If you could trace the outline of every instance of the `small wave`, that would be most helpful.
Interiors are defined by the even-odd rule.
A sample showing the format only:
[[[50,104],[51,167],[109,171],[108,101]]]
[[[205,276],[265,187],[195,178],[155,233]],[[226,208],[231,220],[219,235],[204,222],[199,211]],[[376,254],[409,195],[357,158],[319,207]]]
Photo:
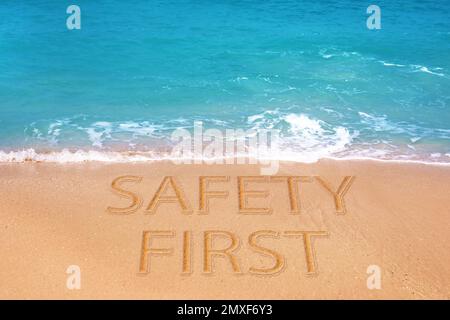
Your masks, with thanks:
[[[395,63],[387,62],[383,60],[379,60],[377,61],[387,67],[394,67],[403,68],[407,67],[414,72],[421,72],[442,77],[445,77],[445,74],[441,72],[437,72],[443,70],[443,68],[439,67],[432,68],[421,65],[414,64],[410,64],[408,65]]]
[[[230,157],[204,157],[198,158],[191,156],[181,158],[172,156],[167,153],[161,154],[150,152],[112,152],[91,150],[87,151],[82,150],[72,151],[66,149],[59,151],[40,153],[32,149],[6,152],[0,150],[0,163],[40,163],[38,162],[61,164],[74,164],[94,162],[107,163],[141,163],[161,161],[176,161],[177,164],[184,158],[191,160],[201,160],[205,163],[214,163],[218,159],[225,159]],[[336,155],[330,154],[316,155],[316,157],[306,156],[304,153],[284,151],[279,154],[263,154],[258,158],[262,160],[274,160],[301,163],[315,163],[323,159],[330,159],[338,161],[353,160],[362,160],[401,163],[412,163],[429,165],[450,166],[450,160],[444,157],[450,158],[450,153],[433,153],[428,155],[428,157],[420,157],[400,154],[396,156],[385,150],[375,149],[366,149],[362,150],[353,150],[346,154]],[[235,155],[235,158],[247,158],[248,154]]]
[[[31,148],[23,150],[6,152],[4,151],[0,151],[0,162],[11,162],[15,163],[28,162],[40,162],[63,163],[75,163],[95,161],[98,162],[138,162],[160,160],[164,159],[164,157],[155,156],[155,154],[150,152],[135,153],[125,152],[112,152],[91,150],[87,151],[80,150],[72,151],[65,149],[61,151],[48,152],[40,153]]]
[[[384,66],[391,67],[406,67],[406,65],[401,64],[391,63],[380,60],[379,62],[383,64]]]
[[[242,81],[249,80],[249,78],[245,76],[239,76],[235,78],[230,80],[230,82],[234,82],[240,84]]]
[[[387,116],[384,115],[380,116],[373,115],[363,112],[358,112],[359,115],[361,119],[361,122],[369,126],[370,130],[378,131],[387,131],[391,132],[400,133],[404,132],[404,130],[398,126],[391,122],[387,120]]]
[[[437,139],[450,139],[450,130],[441,128],[431,128],[412,124],[403,122],[395,122],[388,119],[386,115],[376,115],[370,114],[363,112],[358,112],[361,119],[361,123],[366,125],[364,130],[380,132],[386,132],[390,134],[399,134],[404,135],[409,138],[411,142],[415,143],[420,140],[426,137]]]
[[[445,75],[445,74],[437,72],[431,71],[428,67],[419,65],[412,65],[410,66],[414,69],[413,72],[421,72],[430,74],[442,77],[446,76]],[[434,68],[434,70],[442,70],[442,68]]]
[[[74,119],[65,119],[49,121],[33,122],[25,130],[28,141],[37,140],[54,147],[66,143],[67,140],[72,140],[72,137],[76,137],[77,141],[82,145],[89,145],[96,148],[102,148],[107,144],[116,141],[129,141],[147,138],[157,136],[161,136],[163,129],[169,130],[171,128],[164,128],[162,124],[155,124],[148,121],[140,121],[136,122],[132,121],[118,122],[101,121],[87,122],[86,119],[72,118]],[[169,123],[175,123],[182,120],[179,119],[174,119],[166,122]]]
[[[350,132],[347,128],[340,126],[334,127],[328,123],[319,119],[315,119],[303,113],[283,113],[278,109],[273,110],[267,110],[262,113],[254,115],[248,117],[248,122],[251,126],[251,130],[270,129],[275,129],[279,130],[280,136],[279,146],[281,159],[296,159],[305,162],[313,162],[319,159],[345,150],[351,143],[354,138],[358,135],[358,131]]]
[[[372,157],[378,159],[429,159],[434,162],[448,161],[447,149],[443,148],[440,140],[450,139],[450,130],[424,127],[405,122],[394,122],[385,115],[373,114],[366,112],[357,112],[360,121],[346,122],[335,116],[332,109],[320,109],[328,114],[322,119],[312,116],[307,107],[292,106],[286,109],[267,109],[260,113],[243,115],[239,120],[229,120],[211,119],[205,120],[204,129],[215,128],[222,130],[237,128],[252,131],[276,129],[279,134],[278,153],[265,155],[280,160],[304,162],[314,162],[322,158],[355,156]],[[147,161],[168,159],[169,152],[173,147],[173,143],[170,139],[171,133],[178,128],[189,130],[193,129],[193,122],[200,119],[193,117],[191,119],[177,118],[157,123],[148,121],[94,121],[88,118],[71,120],[66,119],[49,121],[30,125],[25,132],[38,140],[31,139],[26,141],[25,147],[37,148],[14,151],[0,151],[0,162],[20,162],[33,161],[56,162],[80,162],[87,161],[120,162]],[[432,139],[438,139],[435,145],[427,143]],[[40,152],[40,150],[52,150],[52,152]]]
[[[92,127],[86,128],[85,130],[88,135],[89,139],[94,147],[103,147],[103,141],[107,138],[111,138],[112,126],[110,122],[99,121],[101,122],[95,122]]]
[[[357,52],[353,51],[351,52],[335,49],[337,48],[328,48],[324,49],[320,49],[318,55],[327,60],[336,57],[342,57],[346,58],[352,56],[361,56],[361,54]]]

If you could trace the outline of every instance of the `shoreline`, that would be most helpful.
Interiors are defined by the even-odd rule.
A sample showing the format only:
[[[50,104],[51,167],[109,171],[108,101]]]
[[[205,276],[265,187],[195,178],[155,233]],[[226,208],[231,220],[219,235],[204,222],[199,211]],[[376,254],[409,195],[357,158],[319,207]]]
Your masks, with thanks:
[[[405,163],[442,166],[450,166],[450,157],[447,153],[443,154],[449,158],[449,162],[445,162],[411,159],[399,159],[395,158],[389,159],[360,156],[344,156],[340,157],[334,156],[324,156],[309,161],[303,160],[295,160],[291,158],[275,157],[250,157],[247,155],[240,156],[198,157],[173,157],[165,153],[160,153],[152,151],[119,151],[83,150],[72,151],[65,149],[59,151],[37,152],[33,149],[23,149],[25,150],[5,152],[0,150],[0,164],[11,163],[48,163],[61,164],[84,163],[94,162],[103,163],[142,163],[165,162],[179,162],[190,161],[195,163],[199,161],[206,163],[209,162],[226,161],[230,159],[234,160],[234,165],[238,159],[244,159],[245,164],[251,164],[251,161],[277,161],[281,163],[315,164],[324,161],[369,161],[387,163]],[[224,165],[230,165],[227,163],[221,163]]]

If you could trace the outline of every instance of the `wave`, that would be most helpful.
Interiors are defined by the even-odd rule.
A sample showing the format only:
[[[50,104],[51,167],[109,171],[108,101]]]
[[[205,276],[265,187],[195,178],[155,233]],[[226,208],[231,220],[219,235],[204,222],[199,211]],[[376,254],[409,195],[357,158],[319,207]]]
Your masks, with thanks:
[[[446,75],[441,72],[437,72],[443,70],[443,68],[439,67],[434,67],[434,68],[423,66],[424,65],[410,64],[408,65],[395,63],[387,62],[383,60],[381,60],[377,61],[387,67],[392,67],[405,68],[407,67],[409,71],[414,73],[419,72],[427,73],[433,75],[435,75],[441,77],[445,77]]]
[[[284,154],[293,154],[293,157],[300,157],[305,160],[315,159],[345,150],[346,146],[350,145],[353,139],[358,136],[358,131],[349,132],[350,130],[342,126],[333,126],[322,120],[313,118],[305,114],[299,113],[283,113],[278,109],[266,111],[260,114],[253,115],[248,118],[248,122],[252,130],[271,129],[279,129],[281,140],[278,145]]]
[[[361,54],[357,52],[353,51],[349,52],[349,51],[340,50],[334,47],[329,47],[331,48],[324,48],[320,50],[319,51],[319,56],[325,59],[329,59],[337,57],[341,57],[346,58],[350,57],[355,56],[361,57]]]
[[[61,151],[45,152],[40,153],[31,148],[23,150],[6,152],[0,150],[0,163],[37,163],[74,164],[95,162],[104,163],[141,163],[161,161],[173,161],[179,164],[183,159],[194,160],[201,160],[206,163],[213,163],[218,159],[226,159],[231,157],[202,157],[198,158],[194,157],[188,157],[184,158],[174,157],[169,154],[163,154],[151,152],[122,152],[100,151],[91,150],[87,151],[81,150],[72,151],[65,149]],[[366,151],[350,153],[339,156],[327,155],[315,158],[311,157],[307,158],[298,153],[282,153],[277,156],[265,156],[256,158],[263,160],[274,160],[301,163],[315,163],[321,160],[327,159],[338,160],[364,160],[401,163],[416,163],[430,165],[435,165],[450,166],[450,153],[443,154],[439,153],[431,154],[429,158],[417,158],[404,155],[386,158],[386,154],[381,150],[377,151],[373,150],[369,152],[365,150]],[[248,154],[241,154],[231,158],[248,158]]]
[[[358,112],[361,123],[365,125],[365,130],[368,130],[378,132],[384,132],[390,134],[400,134],[414,143],[425,137],[434,137],[435,139],[450,140],[450,129],[440,128],[431,128],[409,123],[401,122],[395,122],[388,119],[386,115],[376,115],[363,112]]]
[[[384,65],[384,66],[391,67],[405,67],[407,66],[402,64],[392,63],[386,62],[382,60],[378,61]]]
[[[427,67],[419,65],[413,65],[414,70],[415,68],[414,72],[422,72],[443,77],[445,76],[445,74],[437,72],[432,71]],[[440,68],[436,68],[433,70],[440,70]]]
[[[6,151],[0,151],[0,162],[20,163],[23,162],[41,162],[64,163],[97,162],[141,162],[159,160],[163,160],[163,157],[158,157],[155,153],[149,152],[143,152],[139,153],[135,152],[119,152],[107,151],[87,150],[89,151],[81,150],[71,151],[68,149],[64,149],[60,151],[42,152],[37,152],[32,148],[22,150],[5,152]]]
[[[450,130],[422,127],[404,122],[394,122],[384,115],[350,111],[356,113],[344,121],[340,112],[326,108],[318,108],[326,115],[320,119],[293,107],[286,109],[267,109],[262,112],[233,118],[233,120],[209,119],[203,123],[204,129],[214,128],[224,133],[229,129],[238,128],[246,131],[277,130],[279,137],[277,142],[278,152],[273,154],[271,150],[234,154],[233,157],[248,157],[249,153],[260,158],[310,163],[325,158],[347,158],[358,157],[385,160],[405,160],[438,162],[447,163],[450,159],[447,146],[441,143],[450,139]],[[26,131],[29,136],[22,150],[0,150],[0,162],[25,162],[30,161],[63,163],[93,161],[106,162],[134,162],[179,159],[171,154],[175,142],[170,138],[175,129],[185,129],[192,133],[195,121],[202,120],[193,117],[189,119],[180,118],[163,121],[106,121],[99,119],[95,121],[85,117],[54,120],[31,124]],[[219,155],[215,158],[228,158],[231,156]],[[202,154],[201,159],[208,158]]]

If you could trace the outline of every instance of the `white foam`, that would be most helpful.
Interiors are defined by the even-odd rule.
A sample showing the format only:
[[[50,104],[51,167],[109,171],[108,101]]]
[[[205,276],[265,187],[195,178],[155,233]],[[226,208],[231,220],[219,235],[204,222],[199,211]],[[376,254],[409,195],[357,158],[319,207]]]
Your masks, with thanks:
[[[419,70],[423,72],[439,76],[443,77],[445,75],[442,73],[438,73],[430,71],[427,67],[421,67]]]
[[[445,76],[445,74],[440,72],[436,72],[436,71],[440,71],[444,69],[440,67],[430,68],[425,66],[414,64],[410,64],[408,67],[414,71],[412,72],[421,72],[443,77]],[[400,68],[407,67],[407,65],[402,64],[392,63],[381,60],[377,61],[381,63],[385,66],[390,67],[398,67]]]
[[[385,115],[375,115],[359,111],[360,121],[368,126],[360,130],[388,131],[390,133],[407,133],[413,145],[399,146],[395,146],[392,141],[374,141],[365,143],[360,141],[354,144],[354,140],[359,134],[357,130],[352,131],[343,126],[331,124],[323,120],[315,118],[305,113],[295,113],[278,109],[268,110],[261,113],[247,116],[247,130],[252,131],[276,129],[280,131],[279,148],[280,152],[276,154],[258,154],[261,159],[301,162],[311,163],[326,158],[337,158],[347,159],[355,157],[386,160],[390,159],[403,160],[415,160],[425,158],[434,163],[441,161],[445,162],[450,153],[432,154],[431,150],[423,150],[420,143],[414,144],[423,137],[435,136],[438,131],[443,138],[448,137],[450,130],[413,127],[405,124],[389,121]],[[157,152],[145,146],[151,146],[154,141],[149,142],[148,137],[164,139],[166,131],[170,128],[145,121],[135,122],[131,121],[123,122],[116,122],[98,121],[82,127],[63,120],[59,120],[48,125],[48,132],[55,141],[59,134],[63,137],[71,135],[72,131],[66,132],[64,125],[68,124],[68,130],[75,130],[85,135],[79,146],[91,145],[93,150],[67,150],[48,152],[38,152],[32,149],[5,152],[0,150],[0,162],[16,162],[37,161],[63,163],[92,161],[109,162],[135,162],[171,159],[168,153]],[[128,149],[153,151],[115,152],[110,143],[128,142]],[[30,126],[36,139],[47,130],[39,131],[36,127]],[[225,126],[228,122],[209,120],[213,125]],[[179,122],[186,123],[184,119],[173,119],[175,128],[179,127]],[[234,155],[241,158],[249,155]],[[49,141],[48,136],[43,139]]]
[[[357,56],[361,56],[361,54],[359,53],[354,51],[350,52],[339,50],[335,48],[329,48],[327,49],[322,49],[319,51],[319,55],[323,58],[326,59],[330,59],[334,57],[344,57]],[[332,53],[329,52],[331,51]]]
[[[411,65],[411,66],[414,70],[414,72],[422,72],[443,77],[445,76],[445,74],[437,72],[431,71],[428,67],[420,65]],[[436,70],[442,70],[442,68],[433,68]]]
[[[374,115],[363,112],[358,112],[358,113],[361,118],[361,122],[368,125],[369,126],[371,130],[378,131],[387,131],[395,133],[400,133],[404,132],[404,129],[397,125],[387,120],[387,116],[385,115],[377,116],[379,115]]]
[[[65,120],[57,120],[49,125],[47,132],[47,136],[49,137],[49,141],[52,145],[56,145],[58,142],[58,137],[60,136],[62,129],[62,127],[69,121]],[[37,137],[40,138],[43,136],[41,135]]]
[[[405,67],[406,65],[399,64],[386,62],[381,60],[382,61],[378,61],[381,63],[385,66],[392,67]]]
[[[80,150],[74,151],[65,150],[45,153],[39,153],[32,149],[24,149],[26,150],[12,151],[10,152],[0,151],[0,163],[44,162],[61,164],[80,163],[94,162],[109,163],[139,163],[161,161],[180,161],[180,158],[175,158],[168,155],[156,154],[149,152],[132,153],[128,152],[118,152],[96,151],[93,150],[87,151]],[[402,157],[387,159],[383,158],[386,154],[381,150],[373,152],[363,152],[346,155],[338,157],[330,155],[326,155],[314,158],[310,156],[306,157],[300,153],[295,153],[283,152],[279,154],[264,154],[257,158],[263,160],[272,160],[293,162],[300,163],[315,163],[321,160],[328,159],[339,161],[357,160],[395,163],[407,163],[442,166],[450,166],[450,162],[429,161],[410,159]],[[210,157],[209,159],[203,158],[199,159],[205,161],[213,161],[217,159],[224,159],[228,157]],[[235,158],[247,158],[248,154],[236,155]],[[188,159],[198,159],[189,155]],[[450,157],[450,153],[446,153],[445,156]]]
[[[151,124],[147,121],[140,122],[140,123],[130,121],[128,122],[118,124],[118,130],[115,130],[121,132],[126,132],[130,133],[134,136],[132,137],[145,136],[150,136],[154,134],[156,130],[156,126]]]
[[[309,134],[319,134],[323,133],[323,129],[321,125],[322,120],[314,120],[303,114],[289,114],[283,117],[286,122],[288,122],[291,127],[291,130],[295,131],[295,133],[300,133],[301,131],[305,132]]]
[[[314,162],[321,158],[333,155],[337,152],[344,151],[358,134],[358,132],[350,133],[347,128],[340,126],[334,127],[324,121],[312,118],[305,114],[291,113],[283,114],[279,110],[269,111],[252,118],[253,129],[257,130],[261,128],[281,128],[279,145],[280,153],[273,156],[273,158],[287,161]]]
[[[152,153],[130,153],[112,152],[91,150],[87,151],[80,150],[72,151],[65,149],[59,151],[44,153],[39,153],[32,148],[24,150],[5,152],[0,150],[0,162],[40,162],[63,163],[75,163],[95,161],[98,162],[137,162],[158,160],[162,158],[155,157]]]

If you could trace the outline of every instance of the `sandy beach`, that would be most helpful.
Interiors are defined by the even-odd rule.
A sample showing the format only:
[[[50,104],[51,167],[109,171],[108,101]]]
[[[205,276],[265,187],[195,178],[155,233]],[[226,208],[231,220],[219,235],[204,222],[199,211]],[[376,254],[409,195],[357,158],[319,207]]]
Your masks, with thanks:
[[[450,196],[450,166],[359,160],[322,160],[314,164],[282,163],[277,176],[261,176],[257,165],[177,165],[167,162],[114,164],[90,163],[78,164],[16,163],[0,165],[0,299],[58,298],[65,299],[95,298],[184,299],[329,299],[339,298],[360,299],[450,299]],[[367,283],[373,269],[379,268],[380,288],[369,288]],[[69,287],[68,278],[72,275],[70,266],[79,268],[79,288]]]

